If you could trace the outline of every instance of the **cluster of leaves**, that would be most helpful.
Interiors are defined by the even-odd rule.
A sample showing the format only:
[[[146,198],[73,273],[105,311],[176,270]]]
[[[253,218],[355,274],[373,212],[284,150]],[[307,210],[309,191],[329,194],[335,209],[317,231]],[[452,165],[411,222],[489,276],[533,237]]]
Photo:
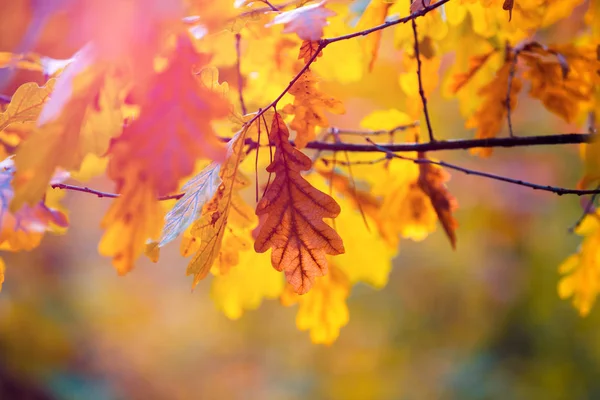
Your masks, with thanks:
[[[44,232],[63,233],[69,221],[59,202],[66,178],[82,182],[103,174],[114,182],[116,195],[103,221],[99,252],[110,258],[119,274],[131,272],[142,253],[157,261],[162,247],[181,237],[181,255],[191,257],[187,270],[195,285],[212,273],[212,295],[218,307],[232,319],[259,305],[263,298],[280,298],[284,305],[299,304],[297,327],[308,330],[316,343],[332,343],[349,318],[346,300],[353,285],[363,282],[379,288],[385,285],[400,239],[424,240],[440,222],[453,248],[456,244],[455,199],[444,186],[449,174],[419,151],[399,159],[374,146],[371,154],[344,154],[345,160],[325,158],[321,151],[309,157],[305,150],[318,137],[340,143],[342,135],[394,137],[397,132],[407,129],[410,141],[421,136],[418,121],[424,118],[431,138],[433,134],[426,108],[426,96],[438,89],[458,101],[467,127],[475,129],[477,139],[497,137],[508,119],[509,134],[513,136],[511,117],[522,89],[528,84],[530,96],[567,122],[583,124],[589,112],[600,116],[599,31],[582,26],[572,43],[553,45],[531,40],[532,35],[565,19],[584,0],[455,0],[402,2],[384,0],[321,2],[293,1],[274,5],[269,2],[182,0],[87,1],[53,0],[32,9],[28,1],[8,1],[0,23],[0,132],[2,158],[1,249],[19,252],[37,247]],[[368,80],[379,59],[384,30],[393,31],[396,50],[401,54],[396,77],[406,103],[399,109],[378,109],[361,119],[362,132],[330,129],[327,113],[345,114],[345,104],[329,94],[327,82],[345,84]],[[571,297],[584,315],[600,290],[600,268],[596,263],[598,227],[592,209],[578,231],[586,236],[581,252],[567,260],[560,270],[570,274],[560,283],[560,296]],[[585,188],[600,180],[599,144],[585,146],[587,171],[579,186]],[[585,18],[589,25],[598,16],[600,1],[591,0]],[[454,62],[440,83],[442,58],[453,54]],[[478,148],[476,154],[490,156],[491,148]],[[260,110],[245,115],[245,104]],[[249,198],[254,186],[257,205]],[[107,194],[77,187],[100,196]]]

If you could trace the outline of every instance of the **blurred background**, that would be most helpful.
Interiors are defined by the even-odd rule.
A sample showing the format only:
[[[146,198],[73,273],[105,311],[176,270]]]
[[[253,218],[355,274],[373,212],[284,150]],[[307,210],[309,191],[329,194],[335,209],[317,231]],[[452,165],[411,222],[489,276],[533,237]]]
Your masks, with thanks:
[[[458,248],[453,252],[440,228],[422,243],[403,240],[387,286],[379,291],[363,284],[354,287],[349,298],[350,322],[331,346],[312,345],[308,333],[295,329],[296,307],[282,307],[277,300],[265,301],[257,311],[248,312],[235,322],[226,318],[209,299],[210,277],[191,292],[191,279],[185,276],[187,261],[178,254],[177,244],[167,248],[156,265],[143,258],[132,273],[119,278],[107,259],[97,255],[100,220],[110,201],[79,193],[68,193],[65,202],[70,212],[71,227],[64,236],[46,236],[41,246],[30,253],[2,254],[7,266],[7,279],[0,294],[0,399],[85,399],[96,400],[139,399],[514,399],[600,399],[600,310],[596,306],[588,317],[582,319],[568,301],[561,301],[557,296],[558,264],[576,249],[581,239],[567,231],[581,215],[580,198],[560,196],[453,172],[448,187],[458,201]],[[435,157],[466,167],[543,184],[574,188],[583,170],[576,145],[496,150],[490,159],[481,159],[464,152],[438,152]],[[346,95],[370,84],[364,81],[350,85],[323,84],[332,94],[343,93],[347,116],[331,118],[332,125],[357,129],[360,120],[372,110],[405,104],[395,77],[378,100],[353,99]],[[539,103],[522,96],[512,121],[522,134],[545,134],[580,131],[549,114]],[[471,137],[454,102],[431,95],[432,123],[446,139]],[[399,56],[391,52],[378,63],[373,74],[398,73],[391,66]],[[103,190],[115,190],[109,183],[98,178],[87,185]]]

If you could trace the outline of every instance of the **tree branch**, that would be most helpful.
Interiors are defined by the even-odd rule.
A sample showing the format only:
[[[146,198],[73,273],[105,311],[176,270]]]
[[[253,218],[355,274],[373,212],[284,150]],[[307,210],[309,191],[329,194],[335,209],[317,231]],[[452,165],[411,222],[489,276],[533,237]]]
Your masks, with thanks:
[[[241,33],[236,33],[235,37],[236,61],[236,66],[238,82],[238,92],[239,100],[243,116],[247,114],[247,110],[244,99],[243,94],[243,78],[241,72],[241,50],[240,46],[241,38]]]
[[[469,175],[473,175],[487,178],[530,188],[534,190],[539,190],[553,193],[560,196],[570,194],[579,196],[600,193],[600,189],[584,190],[563,188],[546,185],[540,185],[517,179],[510,178],[489,173],[477,171],[452,164],[442,161],[436,161],[428,159],[416,158],[401,156],[385,150],[383,146],[378,145],[367,138],[366,140],[374,147],[385,153],[390,157],[413,162],[417,164],[431,164],[436,165],[461,172]]]
[[[417,75],[419,90],[419,94],[421,99],[423,110],[425,116],[428,132],[430,142],[434,142],[435,140],[430,120],[427,104],[427,98],[424,92],[422,78],[422,65],[420,55],[420,50],[418,38],[417,25],[415,20],[413,18],[412,22],[412,26],[414,41],[414,47],[415,55],[417,63]]]
[[[338,152],[342,151],[357,152],[391,152],[395,153],[402,152],[458,150],[465,150],[475,148],[495,148],[502,147],[506,148],[551,145],[559,145],[589,143],[594,139],[593,135],[577,133],[566,133],[564,134],[533,136],[521,136],[494,138],[474,139],[442,140],[433,142],[419,143],[402,143],[373,146],[368,144],[361,144],[340,142],[332,143],[321,141],[313,141],[308,143],[306,148],[316,150]],[[257,142],[251,139],[246,139],[245,144],[255,148],[259,145]],[[228,137],[220,137],[223,142],[227,142],[232,139]],[[348,131],[358,135],[359,131]],[[381,131],[373,131],[378,133]]]
[[[73,185],[58,183],[54,184],[50,185],[53,189],[57,189],[75,191],[89,194],[93,194],[99,198],[116,198],[120,196],[120,194],[105,192],[89,188]],[[180,193],[176,194],[158,197],[158,201],[164,201],[173,199],[177,200],[184,196],[184,193]]]

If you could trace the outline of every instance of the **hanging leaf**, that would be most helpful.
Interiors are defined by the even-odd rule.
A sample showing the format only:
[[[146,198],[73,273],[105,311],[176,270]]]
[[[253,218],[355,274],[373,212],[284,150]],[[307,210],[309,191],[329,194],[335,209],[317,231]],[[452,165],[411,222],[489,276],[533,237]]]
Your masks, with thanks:
[[[266,219],[261,227],[255,242],[255,250],[261,253],[273,248],[271,259],[273,267],[279,271],[285,271],[286,278],[297,293],[303,294],[309,291],[316,277],[325,275],[327,271],[326,254],[334,255],[344,253],[344,246],[338,234],[324,222],[322,218],[335,218],[340,212],[340,207],[331,197],[315,189],[299,173],[310,169],[312,163],[309,158],[291,146],[287,127],[279,114],[275,114],[269,136],[276,149],[272,163],[268,166],[267,171],[276,174],[256,208],[257,216],[265,215]]]
[[[328,25],[327,18],[336,15],[336,13],[326,8],[325,9],[326,0],[324,0],[318,3],[306,5],[290,11],[283,12],[275,16],[272,22],[265,26],[268,27],[278,24],[284,24],[284,28],[283,33],[296,33],[300,39],[304,40],[315,41],[319,40],[323,35],[323,28]]]

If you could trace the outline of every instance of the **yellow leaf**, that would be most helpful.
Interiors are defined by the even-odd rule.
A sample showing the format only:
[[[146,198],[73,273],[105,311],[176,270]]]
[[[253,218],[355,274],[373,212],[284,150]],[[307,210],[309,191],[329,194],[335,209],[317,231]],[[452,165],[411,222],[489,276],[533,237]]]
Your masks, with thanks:
[[[55,80],[53,79],[47,82],[45,86],[40,87],[35,83],[26,83],[19,87],[13,95],[9,104],[5,111],[0,114],[0,131],[4,130],[12,124],[19,123],[23,123],[36,121],[44,105],[47,101],[54,86]]]
[[[101,255],[112,257],[114,265],[120,275],[124,275],[133,269],[135,260],[144,252],[148,238],[156,241],[159,237],[163,221],[163,211],[157,199],[156,187],[152,177],[148,176],[137,163],[129,163],[124,166],[111,162],[108,173],[112,179],[120,183],[117,189],[121,196],[114,200],[101,222],[101,226],[105,231],[97,249]]]
[[[268,254],[257,253],[253,250],[239,252],[239,264],[223,275],[219,274],[213,279],[211,290],[211,296],[217,307],[230,319],[239,319],[245,310],[253,310],[259,307],[263,299],[273,299],[279,297],[284,288],[284,278],[272,268]]]
[[[600,225],[598,222],[600,215],[596,213],[586,216],[577,233],[584,236],[580,249],[574,254],[568,257],[559,267],[559,271],[563,276],[559,282],[558,287],[558,294],[563,299],[572,298],[572,303],[582,316],[588,315],[600,291]]]
[[[337,338],[341,328],[349,322],[349,314],[346,300],[349,295],[350,287],[348,279],[340,269],[332,265],[329,274],[316,280],[312,290],[308,293],[301,296],[293,292],[293,288],[287,286],[282,296],[281,300],[284,305],[300,304],[296,319],[296,324],[299,330],[309,330],[312,343],[331,345]]]
[[[314,188],[300,175],[300,171],[305,171],[311,169],[312,163],[307,156],[291,146],[287,127],[279,114],[275,114],[269,136],[275,147],[273,162],[267,167],[267,171],[275,174],[275,178],[268,187],[256,208],[256,216],[266,215],[266,219],[260,228],[254,247],[257,252],[264,252],[271,248],[273,249],[271,257],[273,267],[279,271],[285,271],[286,278],[297,293],[304,294],[310,290],[315,277],[325,275],[327,271],[326,254],[335,255],[344,253],[343,241],[336,232],[324,222],[322,218],[335,218],[340,212],[340,207],[330,196]]]
[[[389,9],[392,4],[388,1],[382,0],[371,0],[362,15],[357,25],[357,29],[362,30],[374,27],[385,22]],[[383,31],[379,30],[365,37],[361,43],[364,54],[367,61],[369,71],[372,71],[378,53]]]

